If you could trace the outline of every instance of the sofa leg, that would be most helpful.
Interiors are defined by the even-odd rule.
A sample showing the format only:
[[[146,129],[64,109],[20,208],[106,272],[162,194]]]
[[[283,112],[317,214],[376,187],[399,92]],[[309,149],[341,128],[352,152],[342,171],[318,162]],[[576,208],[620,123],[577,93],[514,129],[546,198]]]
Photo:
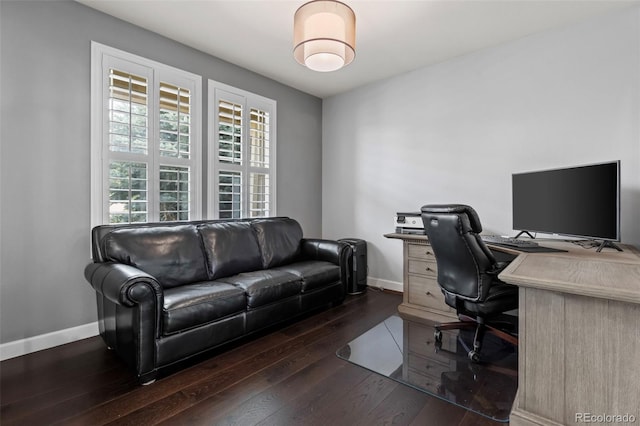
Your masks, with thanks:
[[[152,371],[152,372],[142,375],[138,377],[138,381],[142,386],[146,386],[151,384],[155,382],[156,380],[156,371]]]

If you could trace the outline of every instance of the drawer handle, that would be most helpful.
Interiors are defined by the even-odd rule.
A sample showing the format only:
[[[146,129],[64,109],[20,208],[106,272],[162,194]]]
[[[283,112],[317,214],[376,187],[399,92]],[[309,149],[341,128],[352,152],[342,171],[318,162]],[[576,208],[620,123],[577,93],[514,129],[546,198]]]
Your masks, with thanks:
[[[432,296],[432,293],[430,291],[426,291],[425,294],[428,296]]]
[[[426,271],[431,272],[435,272],[435,270],[431,269],[433,268],[427,267],[426,266]]]
[[[429,251],[426,251],[425,254],[429,256],[431,256],[434,254]]]

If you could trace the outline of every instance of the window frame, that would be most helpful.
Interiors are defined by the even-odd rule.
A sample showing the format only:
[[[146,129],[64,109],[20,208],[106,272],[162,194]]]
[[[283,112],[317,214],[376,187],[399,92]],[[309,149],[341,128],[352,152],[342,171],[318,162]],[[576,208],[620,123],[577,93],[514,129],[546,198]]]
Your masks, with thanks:
[[[249,184],[249,177],[251,173],[263,173],[267,171],[269,182],[269,216],[277,216],[277,165],[277,143],[276,139],[277,131],[277,101],[222,83],[209,79],[208,84],[208,184],[208,200],[207,207],[208,215],[215,219],[220,219],[220,213],[218,209],[219,194],[219,172],[223,171],[241,173],[241,218],[249,217],[250,194],[248,190]],[[218,137],[219,121],[218,106],[222,94],[224,100],[243,105],[243,136],[241,152],[243,161],[241,165],[230,163],[223,163],[219,161],[219,144]],[[269,168],[253,167],[250,163],[250,120],[252,107],[269,113]]]
[[[91,227],[103,224],[109,224],[109,165],[112,160],[118,161],[145,162],[147,166],[147,222],[160,222],[160,166],[179,167],[189,166],[189,187],[190,199],[189,220],[197,220],[202,218],[203,179],[202,164],[202,77],[198,75],[92,41],[91,46]],[[111,68],[147,77],[148,142],[146,155],[110,151],[107,131],[109,129],[108,116],[109,94],[108,71]],[[160,155],[160,148],[158,143],[160,130],[159,95],[161,82],[190,89],[191,95],[189,131],[190,144],[189,159],[178,159]]]

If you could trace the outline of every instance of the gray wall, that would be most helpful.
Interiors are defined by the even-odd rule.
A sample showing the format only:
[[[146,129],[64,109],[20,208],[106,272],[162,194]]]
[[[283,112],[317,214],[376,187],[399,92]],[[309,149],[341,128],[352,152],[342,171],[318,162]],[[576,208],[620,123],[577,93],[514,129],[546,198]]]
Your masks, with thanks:
[[[277,214],[290,216],[299,220],[308,236],[321,236],[321,100],[71,1],[3,1],[0,6],[1,50],[1,140],[0,201],[2,208],[0,227],[1,236],[0,265],[0,344],[97,321],[94,294],[83,278],[83,269],[89,258],[90,196],[90,44],[92,40],[201,75],[204,83],[202,98],[206,100],[206,79],[210,78],[276,100],[278,104],[277,149],[278,162],[277,179]],[[201,132],[206,146],[206,120]],[[205,102],[202,117],[208,116]]]
[[[623,242],[639,245],[640,239],[640,7],[562,29],[539,34],[399,76],[324,100],[323,106],[323,230],[326,237],[353,236],[369,241],[369,276],[392,287],[402,280],[402,247],[400,241],[385,239],[382,234],[394,231],[393,217],[396,212],[415,211],[425,204],[455,202],[470,204],[476,208],[487,232],[512,235],[511,220],[511,173],[621,159],[622,192],[621,233]]]

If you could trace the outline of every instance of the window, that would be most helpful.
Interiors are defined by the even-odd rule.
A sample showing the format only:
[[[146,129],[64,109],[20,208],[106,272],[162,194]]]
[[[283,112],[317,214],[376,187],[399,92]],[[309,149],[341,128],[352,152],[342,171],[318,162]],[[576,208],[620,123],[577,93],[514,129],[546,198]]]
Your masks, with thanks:
[[[92,225],[108,223],[132,223],[158,221],[177,221],[197,219],[201,216],[201,174],[199,165],[201,161],[201,77],[196,75],[92,42]]]
[[[261,217],[275,215],[275,142],[276,102],[272,100],[213,81],[209,80],[209,148],[210,192],[208,211],[218,218]]]

